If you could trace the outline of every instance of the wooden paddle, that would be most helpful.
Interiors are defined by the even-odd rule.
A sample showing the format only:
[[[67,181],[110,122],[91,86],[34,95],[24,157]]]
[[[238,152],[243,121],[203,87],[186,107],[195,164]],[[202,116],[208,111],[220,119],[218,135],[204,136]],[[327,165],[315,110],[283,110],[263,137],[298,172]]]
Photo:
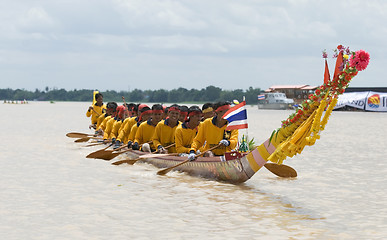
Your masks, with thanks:
[[[75,132],[69,132],[71,133],[67,133],[66,136],[70,138],[82,138],[91,136],[95,136],[92,134],[81,133]]]
[[[175,143],[173,143],[165,147],[163,148],[166,149],[167,149],[171,147],[175,146]],[[157,150],[156,151],[157,153]]]
[[[126,102],[124,96],[122,96],[122,98],[125,108],[126,113],[127,111],[128,117],[129,115],[129,110],[128,110]]]
[[[179,153],[162,154],[158,154],[153,153],[149,154],[142,155],[139,157],[135,159],[126,159],[118,161],[111,163],[114,165],[120,165],[126,163],[132,165],[138,161],[138,160],[152,158],[158,157],[171,156],[175,156],[179,154]]]
[[[113,144],[112,142],[111,144],[104,148],[91,153],[85,157],[88,158],[99,158],[104,159],[100,157],[104,157],[102,156],[110,154],[114,151],[119,150],[126,147],[126,145],[120,147],[114,150],[105,150],[108,148],[112,146]]]
[[[102,159],[109,160],[110,160],[121,154],[132,150],[133,149],[129,149],[119,152],[114,152],[110,154],[112,155],[104,155]],[[175,143],[174,143],[170,145],[165,147],[165,149],[167,149],[175,145]],[[149,141],[148,143],[150,143]]]
[[[110,160],[114,158],[123,153],[130,151],[132,151],[132,149],[126,149],[126,150],[119,152],[109,152],[105,151],[104,153],[97,157],[93,157],[96,158],[106,160]]]
[[[78,139],[73,142],[86,142],[91,139],[103,140],[103,138],[99,137],[85,137]]]
[[[83,146],[84,147],[88,147],[100,145],[105,144],[104,142],[95,142],[97,143],[93,143]]]
[[[178,164],[177,164],[174,166],[161,170],[156,173],[159,175],[164,175],[173,169],[190,161],[190,159],[189,161],[188,159],[184,161]],[[219,144],[207,150],[202,153],[195,155],[195,160],[198,157],[203,155],[209,151],[211,151],[221,146],[223,144]]]
[[[94,113],[96,113],[99,118],[100,115],[102,114],[100,114],[93,109],[92,109]]]
[[[296,170],[289,166],[283,164],[279,165],[274,163],[266,163],[264,166],[271,172],[276,175],[280,177],[286,178],[290,178],[297,177],[297,173]]]

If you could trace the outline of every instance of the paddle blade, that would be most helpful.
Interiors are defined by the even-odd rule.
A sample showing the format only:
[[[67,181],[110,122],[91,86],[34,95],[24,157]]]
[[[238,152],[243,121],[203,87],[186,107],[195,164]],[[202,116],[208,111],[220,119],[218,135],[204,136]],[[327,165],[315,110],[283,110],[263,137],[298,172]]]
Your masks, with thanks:
[[[169,171],[173,169],[174,168],[166,168],[168,169],[164,169],[157,172],[157,175],[164,175],[169,172]]]
[[[174,166],[161,170],[156,173],[159,175],[164,175],[173,169],[179,166],[188,162],[190,161],[188,160],[186,160]]]
[[[70,138],[81,138],[86,137],[89,135],[84,133],[69,132],[71,133],[67,133],[66,136]]]
[[[80,142],[86,142],[91,138],[89,137],[84,137],[79,139],[78,139],[73,142],[75,142],[79,143]]]
[[[84,147],[88,147],[100,145],[105,144],[102,142],[97,142],[99,143],[94,143],[83,146]]]
[[[86,158],[98,158],[99,156],[103,156],[105,153],[106,155],[106,153],[105,149],[102,149],[91,153],[86,156]]]
[[[120,152],[116,153],[114,153],[111,151],[100,150],[85,156],[88,158],[100,159],[105,160],[110,160],[114,158],[120,154],[121,154]]]
[[[297,172],[292,167],[282,164],[280,165],[272,163],[266,163],[264,166],[271,172],[276,175],[280,177],[286,178],[290,178],[297,177]]]
[[[141,159],[142,158],[138,158],[136,159],[128,159],[117,161],[112,163],[112,165],[120,165],[125,163],[128,164],[132,165],[137,162],[137,161]]]
[[[112,152],[114,153],[108,153],[103,155],[99,157],[98,158],[98,159],[109,160],[110,160],[121,154],[123,152],[114,152],[116,153]]]
[[[112,163],[114,165],[120,165],[124,163],[126,163],[132,165],[138,161],[138,160],[151,158],[160,157],[170,156],[174,156],[178,155],[178,153],[164,154],[157,154],[152,153],[148,154],[142,155],[135,159],[128,159],[122,160]]]

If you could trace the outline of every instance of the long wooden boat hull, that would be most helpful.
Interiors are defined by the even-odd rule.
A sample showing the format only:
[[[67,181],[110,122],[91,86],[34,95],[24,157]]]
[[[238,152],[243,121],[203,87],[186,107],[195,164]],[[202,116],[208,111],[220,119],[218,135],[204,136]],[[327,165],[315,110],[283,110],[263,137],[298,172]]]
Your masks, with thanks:
[[[236,184],[245,182],[253,176],[255,172],[251,168],[245,155],[243,157],[232,160],[222,161],[223,157],[200,157],[194,161],[190,162],[184,164],[175,168],[174,170],[187,173],[192,176],[196,176],[214,180],[227,182]],[[166,168],[174,166],[178,164],[187,159],[187,157],[171,156],[161,156],[157,157],[147,158],[141,161],[151,164],[159,168]],[[132,151],[127,153],[131,158],[136,158],[146,153],[138,151]]]
[[[215,157],[200,157],[193,161],[177,167],[174,170],[187,173],[192,176],[196,176],[214,180],[227,182],[236,184],[238,183],[242,183],[248,180],[261,168],[267,163],[267,157],[276,149],[268,140],[252,151],[243,155],[236,153],[232,153],[227,156]],[[166,168],[174,166],[188,159],[187,157],[173,156],[156,156],[158,157],[145,158],[141,161],[151,164],[159,168]],[[126,153],[130,158],[134,159],[145,154],[150,154],[139,151],[131,151]]]

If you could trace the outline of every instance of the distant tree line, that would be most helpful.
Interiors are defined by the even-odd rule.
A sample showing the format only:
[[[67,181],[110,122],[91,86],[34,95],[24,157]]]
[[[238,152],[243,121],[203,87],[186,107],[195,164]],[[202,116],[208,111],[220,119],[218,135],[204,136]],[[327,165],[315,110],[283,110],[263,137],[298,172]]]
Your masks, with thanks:
[[[257,104],[257,95],[261,93],[261,89],[249,87],[247,90],[238,89],[234,90],[222,90],[221,88],[213,86],[209,86],[199,90],[182,88],[167,90],[162,89],[156,90],[145,90],[135,89],[131,91],[118,91],[110,90],[101,92],[104,97],[104,102],[113,101],[122,102],[122,96],[125,97],[126,102],[147,102],[170,103],[195,102],[206,102],[229,101],[236,99],[240,102],[245,95],[247,105],[248,104]],[[91,101],[93,92],[95,90],[89,90],[85,89],[79,90],[76,89],[68,91],[64,89],[50,89],[46,86],[45,90],[36,89],[35,91],[29,91],[22,89],[13,90],[8,88],[6,89],[0,89],[0,100],[23,100],[25,99],[29,101],[33,100],[44,101]]]

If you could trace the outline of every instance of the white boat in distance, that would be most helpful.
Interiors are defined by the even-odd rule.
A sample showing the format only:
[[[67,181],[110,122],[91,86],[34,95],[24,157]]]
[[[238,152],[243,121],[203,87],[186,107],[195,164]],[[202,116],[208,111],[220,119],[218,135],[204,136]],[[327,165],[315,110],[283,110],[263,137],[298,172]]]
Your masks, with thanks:
[[[275,109],[279,110],[292,109],[294,104],[294,100],[286,97],[285,93],[275,92],[273,93],[265,93],[263,99],[263,94],[258,96],[258,108],[261,109]]]

